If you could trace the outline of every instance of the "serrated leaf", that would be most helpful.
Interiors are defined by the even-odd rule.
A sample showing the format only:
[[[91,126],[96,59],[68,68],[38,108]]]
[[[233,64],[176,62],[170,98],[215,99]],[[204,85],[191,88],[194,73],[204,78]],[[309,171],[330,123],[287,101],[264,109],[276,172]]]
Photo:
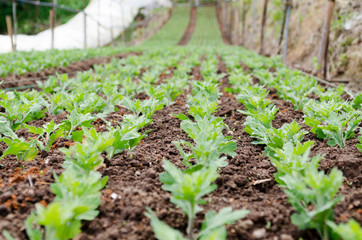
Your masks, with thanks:
[[[158,219],[151,209],[147,207],[146,210],[148,211],[144,214],[149,218],[150,218],[152,227],[154,232],[157,239],[162,240],[186,240],[180,232],[172,228]]]
[[[223,227],[227,224],[230,224],[237,220],[245,217],[249,212],[248,210],[239,210],[233,211],[231,207],[227,207],[220,210],[217,214],[213,211],[210,211],[206,213],[204,222],[202,225],[201,230],[198,235],[198,237],[200,237],[204,235],[208,235],[216,229]]]

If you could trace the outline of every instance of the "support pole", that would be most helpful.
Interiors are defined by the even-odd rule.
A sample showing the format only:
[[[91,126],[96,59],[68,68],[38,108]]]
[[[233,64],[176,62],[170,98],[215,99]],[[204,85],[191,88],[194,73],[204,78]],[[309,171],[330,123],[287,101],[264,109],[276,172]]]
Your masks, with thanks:
[[[278,45],[278,54],[282,53],[281,52],[281,48],[282,48],[281,46],[284,34],[284,30],[285,26],[286,17],[288,5],[288,0],[285,0],[285,5],[283,14],[283,18],[282,25],[279,38]]]
[[[243,34],[242,39],[242,45],[245,46],[246,38],[246,25],[245,27],[246,21],[246,0],[243,0],[242,11],[242,36]]]
[[[232,4],[233,3],[229,2],[227,4],[227,27],[228,39],[231,40],[232,20]]]
[[[228,32],[230,43],[233,44],[233,39],[234,27],[233,23],[234,25],[234,18],[232,6],[230,6],[229,22],[229,30]]]
[[[325,80],[327,76],[327,60],[328,56],[329,36],[331,20],[332,17],[335,4],[335,0],[329,0],[327,4],[327,11],[322,32],[322,35],[318,57],[318,61],[320,66],[320,68],[318,71],[318,75],[321,75],[321,71],[323,71],[323,76]]]
[[[285,30],[284,42],[283,57],[283,61],[286,61],[288,48],[289,32],[290,12],[291,14],[291,1],[289,0],[287,0],[287,9],[286,13]]]
[[[226,6],[227,6],[226,2],[222,1],[221,4],[222,17],[223,33],[225,37],[227,34],[227,10]]]
[[[17,49],[17,8],[16,1],[14,0],[12,2],[12,6],[13,22],[13,37],[14,51],[18,50]]]
[[[125,20],[124,13],[125,15],[124,6],[122,6],[122,28],[123,26],[122,39],[123,44],[124,46],[128,45],[126,43],[126,29]]]
[[[51,24],[50,22],[51,26],[51,49],[54,49],[55,33],[54,29],[55,27],[56,10],[56,8],[57,0],[53,0],[53,3],[51,17]]]
[[[264,5],[263,14],[261,30],[261,41],[260,54],[264,54],[264,49],[265,27],[267,17],[267,13],[269,0],[264,0]]]
[[[12,50],[14,53],[15,49],[13,38],[13,32],[12,21],[11,16],[7,15],[6,17],[7,31],[11,41]]]
[[[255,45],[256,27],[257,11],[257,0],[253,0],[252,3],[252,23],[251,40],[251,48],[254,49],[255,49]]]
[[[111,1],[110,2],[110,12],[111,10],[110,15],[110,29],[111,41],[111,45],[114,46],[114,40],[113,25],[113,19],[112,4],[113,0]]]
[[[233,14],[233,37],[232,41],[233,45],[239,45],[240,43],[240,27],[239,22],[240,18],[239,11],[238,9],[234,9]]]
[[[87,16],[85,10],[86,4],[85,0],[83,0],[83,11],[84,17],[83,15],[84,19],[83,18],[84,22],[84,31],[83,29],[84,33],[84,49],[88,48],[87,47]]]
[[[52,8],[49,13],[50,28],[51,30],[51,49],[54,49],[54,12]]]
[[[100,47],[100,20],[101,22],[100,17],[100,8],[101,6],[100,1],[102,0],[97,0],[97,47]]]

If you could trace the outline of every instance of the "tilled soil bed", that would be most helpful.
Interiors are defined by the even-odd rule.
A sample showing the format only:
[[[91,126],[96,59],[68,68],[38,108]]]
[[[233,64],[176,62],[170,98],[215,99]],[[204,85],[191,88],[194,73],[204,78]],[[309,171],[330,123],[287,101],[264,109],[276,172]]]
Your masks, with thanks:
[[[197,7],[192,7],[191,10],[190,16],[190,20],[188,26],[185,31],[182,37],[178,43],[178,45],[187,45],[189,41],[190,41],[192,36],[195,29],[197,13]]]
[[[186,216],[169,201],[170,193],[162,190],[158,175],[163,172],[162,160],[167,159],[179,167],[183,168],[180,154],[172,142],[178,140],[190,140],[180,127],[180,121],[172,114],[187,113],[186,99],[188,93],[183,93],[175,103],[155,113],[153,123],[143,130],[152,130],[134,151],[121,153],[110,159],[105,158],[105,167],[99,170],[105,176],[109,176],[108,184],[102,191],[102,197],[99,209],[100,213],[94,221],[84,222],[81,233],[76,239],[80,240],[107,239],[155,239],[149,220],[144,214],[146,206],[152,208],[160,219],[171,226],[184,232],[187,226]],[[303,237],[303,239],[320,239],[315,231],[299,231],[290,221],[289,217],[294,211],[288,202],[287,197],[274,181],[273,175],[276,171],[267,157],[263,156],[264,146],[252,144],[253,139],[243,130],[246,117],[236,110],[245,108],[233,96],[224,92],[219,101],[219,109],[215,115],[222,117],[230,129],[224,133],[238,142],[237,157],[228,157],[229,165],[221,169],[216,183],[219,187],[206,197],[207,203],[204,207],[204,211],[197,216],[196,227],[200,228],[206,210],[218,210],[231,205],[234,209],[247,209],[251,211],[246,218],[239,220],[233,225],[228,226],[228,239],[253,239],[288,240]],[[62,147],[68,147],[73,143],[62,137],[56,141],[51,152],[39,154],[33,162],[18,162],[15,157],[6,157],[0,164],[0,230],[6,229],[18,239],[27,239],[25,231],[24,221],[35,208],[36,202],[46,205],[53,200],[54,196],[50,189],[50,184],[54,181],[53,172],[59,175],[62,171],[63,155],[58,149]],[[331,147],[324,141],[316,138],[314,134],[308,134],[304,139],[316,141],[311,155],[326,154],[321,163],[321,170],[328,172],[335,166],[342,170],[345,177],[345,181],[340,191],[344,198],[335,208],[335,222],[343,222],[352,217],[362,224],[362,174],[362,153],[356,149],[357,139],[349,140],[346,148]],[[275,94],[270,94],[279,110],[273,123],[274,127],[279,127],[294,120],[307,130],[311,129],[303,123],[303,113],[294,110],[292,104],[278,99]],[[53,119],[57,122],[64,120],[64,116],[48,115],[42,119],[29,124],[39,126]],[[121,121],[124,110],[109,114],[108,120]],[[26,130],[20,130],[16,133],[21,136],[30,136]],[[220,90],[227,86],[227,76],[221,82]],[[94,122],[98,130],[105,124],[101,121]],[[0,142],[0,151],[4,150],[5,145]]]

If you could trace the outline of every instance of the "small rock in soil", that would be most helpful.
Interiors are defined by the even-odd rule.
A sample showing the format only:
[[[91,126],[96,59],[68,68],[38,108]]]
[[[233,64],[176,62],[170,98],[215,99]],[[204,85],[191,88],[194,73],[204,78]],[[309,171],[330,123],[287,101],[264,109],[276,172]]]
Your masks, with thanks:
[[[119,196],[115,193],[113,193],[110,195],[112,199],[116,199],[121,197]]]
[[[15,217],[15,215],[13,214],[9,214],[6,216],[6,220],[7,219],[12,221]]]
[[[287,234],[282,234],[280,238],[280,240],[294,240],[292,236]]]
[[[27,189],[24,191],[24,195],[30,197],[34,197],[35,196],[35,192],[34,189]]]
[[[263,227],[262,229],[258,229],[254,230],[253,234],[252,235],[253,237],[257,239],[261,239],[265,238],[266,234],[266,231]]]
[[[265,169],[265,168],[269,168],[271,166],[270,161],[264,160],[263,160],[260,165],[261,167]]]
[[[226,186],[230,187],[230,189],[237,189],[238,188],[234,181],[230,181],[226,183]]]
[[[238,228],[239,227],[244,230],[247,230],[253,227],[254,224],[252,220],[248,219],[243,221],[242,221],[238,224]]]
[[[155,170],[151,169],[149,169],[146,174],[146,177],[150,178],[155,179],[157,174]]]
[[[248,182],[248,180],[246,176],[241,176],[237,178],[234,180],[234,181],[238,187],[241,187],[247,184]]]

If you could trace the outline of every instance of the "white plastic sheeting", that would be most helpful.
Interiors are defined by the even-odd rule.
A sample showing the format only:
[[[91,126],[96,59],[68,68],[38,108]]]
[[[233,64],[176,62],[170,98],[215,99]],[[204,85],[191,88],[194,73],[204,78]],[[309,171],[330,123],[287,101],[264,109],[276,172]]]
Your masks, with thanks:
[[[87,47],[94,47],[108,45],[112,40],[118,36],[132,23],[140,8],[151,9],[157,7],[172,7],[171,0],[91,0],[85,10],[87,16],[86,21],[86,43]],[[84,13],[80,12],[64,25],[57,26],[54,30],[54,49],[63,49],[84,48]],[[18,34],[16,37],[16,47],[18,51],[45,50],[51,49],[51,30],[49,29],[31,36]],[[12,51],[11,42],[9,35],[0,35],[0,53],[4,53]]]

